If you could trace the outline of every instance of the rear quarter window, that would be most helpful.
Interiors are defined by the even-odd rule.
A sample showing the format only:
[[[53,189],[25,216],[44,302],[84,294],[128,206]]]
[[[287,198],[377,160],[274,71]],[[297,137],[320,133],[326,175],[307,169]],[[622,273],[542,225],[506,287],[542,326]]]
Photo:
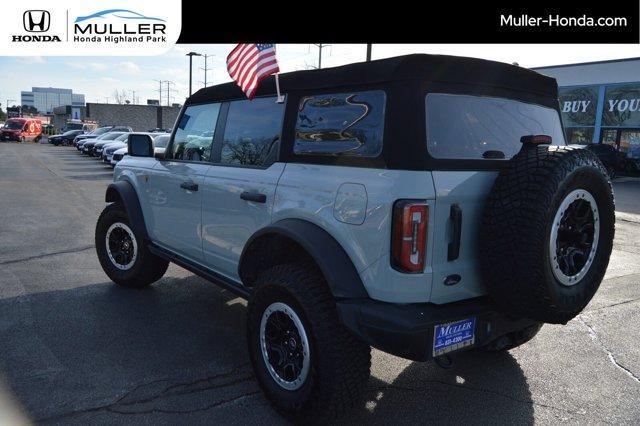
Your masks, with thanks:
[[[376,157],[382,152],[386,96],[384,90],[315,95],[303,97],[300,101],[296,124],[296,134],[294,146],[294,153],[300,155],[353,156],[366,157]]]
[[[250,100],[234,101],[230,102],[224,134],[220,160],[221,164],[256,166],[268,166],[275,161],[278,150],[284,114],[284,104],[277,103],[275,97],[269,97]]]
[[[545,134],[552,137],[552,145],[566,145],[558,112],[554,109],[538,105],[508,99],[476,96],[429,93],[425,99],[427,134],[427,148],[430,155],[437,159],[508,159],[515,155],[522,147],[520,140],[521,136]]]

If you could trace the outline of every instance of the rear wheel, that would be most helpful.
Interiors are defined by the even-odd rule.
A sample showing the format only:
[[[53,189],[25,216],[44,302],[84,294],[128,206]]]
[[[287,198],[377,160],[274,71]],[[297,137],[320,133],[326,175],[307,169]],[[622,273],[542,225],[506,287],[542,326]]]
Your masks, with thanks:
[[[248,322],[248,345],[252,364],[259,384],[267,399],[280,411],[294,420],[333,418],[347,411],[360,400],[369,376],[370,364],[370,347],[356,339],[340,323],[335,303],[321,274],[313,266],[291,265],[278,265],[259,275],[249,303]]]
[[[149,251],[146,242],[134,233],[130,224],[124,207],[119,203],[114,203],[107,206],[99,217],[95,233],[95,244],[98,257],[104,271],[115,283],[126,287],[141,288],[148,286],[162,277],[168,267],[168,262],[156,256]]]

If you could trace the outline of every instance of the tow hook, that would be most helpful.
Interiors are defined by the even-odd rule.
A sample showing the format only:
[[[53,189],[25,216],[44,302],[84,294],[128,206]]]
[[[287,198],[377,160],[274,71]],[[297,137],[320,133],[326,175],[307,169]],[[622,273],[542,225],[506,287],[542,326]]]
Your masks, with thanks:
[[[451,369],[453,366],[453,359],[448,355],[442,355],[434,358],[434,362],[440,367],[444,369]]]

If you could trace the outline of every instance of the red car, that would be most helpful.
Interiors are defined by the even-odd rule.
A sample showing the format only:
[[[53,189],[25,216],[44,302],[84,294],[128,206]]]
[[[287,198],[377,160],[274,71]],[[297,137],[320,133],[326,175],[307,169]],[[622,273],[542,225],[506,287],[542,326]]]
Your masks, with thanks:
[[[10,118],[0,130],[0,140],[14,140],[19,142],[28,141],[39,141],[42,133],[42,126],[40,120],[29,118]]]

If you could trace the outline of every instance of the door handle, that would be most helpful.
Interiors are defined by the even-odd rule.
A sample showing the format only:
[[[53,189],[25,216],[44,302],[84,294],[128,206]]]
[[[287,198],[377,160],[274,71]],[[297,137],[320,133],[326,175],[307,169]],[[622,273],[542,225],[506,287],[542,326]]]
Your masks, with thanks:
[[[457,259],[459,256],[461,240],[462,212],[461,208],[456,204],[452,204],[450,210],[450,218],[452,222],[453,226],[452,232],[453,236],[453,240],[448,245],[447,261],[451,261]]]
[[[266,195],[261,193],[251,192],[245,191],[241,193],[240,198],[244,200],[254,202],[261,203],[265,203],[266,201]]]
[[[190,180],[188,181],[182,182],[180,185],[181,188],[190,191],[198,191],[198,184],[194,183],[194,182]]]

